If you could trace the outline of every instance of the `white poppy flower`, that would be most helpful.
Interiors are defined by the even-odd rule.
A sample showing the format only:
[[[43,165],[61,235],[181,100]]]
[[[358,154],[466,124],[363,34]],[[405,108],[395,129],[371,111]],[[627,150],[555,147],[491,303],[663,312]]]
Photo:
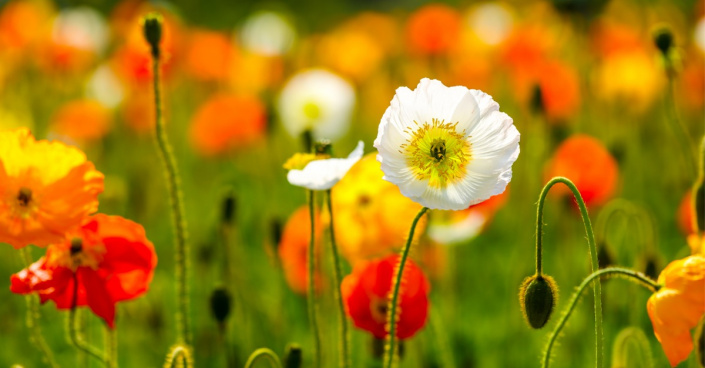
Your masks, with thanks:
[[[377,158],[384,173],[384,179],[397,185],[405,196],[430,209],[461,210],[485,200],[504,191],[512,176],[512,165],[519,155],[519,133],[508,115],[499,111],[499,106],[490,96],[479,90],[470,90],[462,86],[446,87],[440,81],[423,78],[414,91],[404,87],[399,88],[382,118],[374,145],[379,151]]]
[[[355,149],[349,154],[347,158],[333,158],[311,161],[301,170],[292,169],[288,173],[287,178],[290,184],[297,186],[304,187],[311,190],[327,190],[332,188],[338,181],[342,179],[345,175],[356,162],[360,160],[363,155],[364,145],[364,141],[359,141]]]
[[[478,211],[472,211],[458,221],[450,222],[434,222],[433,220],[429,222],[427,231],[429,238],[438,243],[446,245],[460,243],[476,237],[481,231],[488,219],[486,215]]]
[[[339,138],[347,131],[355,102],[355,92],[353,86],[348,82],[334,73],[321,69],[312,69],[297,74],[290,79],[284,87],[281,93],[278,104],[281,120],[286,130],[293,136],[298,138],[304,131],[311,130],[315,139],[323,138],[333,140]]]
[[[294,43],[296,36],[296,32],[290,21],[285,17],[277,12],[267,11],[260,11],[248,17],[243,26],[241,32],[241,40],[243,47],[247,49],[263,55],[272,56],[282,55],[289,51]]]

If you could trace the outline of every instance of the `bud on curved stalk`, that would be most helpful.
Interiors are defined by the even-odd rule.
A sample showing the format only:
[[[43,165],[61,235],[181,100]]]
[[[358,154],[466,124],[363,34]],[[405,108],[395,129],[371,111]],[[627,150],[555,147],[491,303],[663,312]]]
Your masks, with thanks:
[[[669,52],[673,45],[673,34],[670,28],[665,25],[660,25],[652,32],[654,43],[664,57],[668,58]]]
[[[549,320],[555,307],[558,297],[558,288],[552,277],[545,275],[533,275],[525,279],[522,284],[520,290],[520,302],[522,311],[526,321],[533,329],[541,329]]]
[[[653,363],[652,354],[648,339],[642,330],[637,327],[627,327],[620,332],[614,342],[613,349],[611,368],[623,368],[634,367],[653,368]]]
[[[221,216],[221,220],[222,224],[227,225],[231,225],[235,222],[237,213],[237,200],[232,190],[229,190],[225,195],[222,201]]]
[[[160,51],[159,44],[161,40],[162,36],[162,25],[163,21],[161,15],[154,13],[150,13],[144,17],[143,22],[143,27],[145,39],[146,39],[150,46],[152,56],[156,59],[159,59],[160,55]]]

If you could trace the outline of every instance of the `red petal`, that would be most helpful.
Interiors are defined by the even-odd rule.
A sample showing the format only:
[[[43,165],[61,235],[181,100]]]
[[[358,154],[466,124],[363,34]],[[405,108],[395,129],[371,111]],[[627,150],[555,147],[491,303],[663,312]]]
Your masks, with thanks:
[[[114,328],[115,312],[115,303],[111,298],[106,287],[105,282],[98,274],[97,272],[89,268],[82,267],[77,270],[77,275],[79,279],[79,284],[82,284],[85,288],[87,303],[91,310],[98,316],[105,320],[105,321],[110,328]]]

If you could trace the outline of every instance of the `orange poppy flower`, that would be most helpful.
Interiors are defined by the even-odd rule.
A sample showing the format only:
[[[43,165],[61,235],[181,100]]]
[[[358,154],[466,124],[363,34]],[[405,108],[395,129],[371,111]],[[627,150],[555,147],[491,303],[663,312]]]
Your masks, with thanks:
[[[12,131],[0,132],[0,242],[6,242],[18,248],[31,244],[43,246],[63,240],[65,232],[81,224],[84,217],[96,211],[98,206],[97,195],[103,191],[103,174],[97,171],[92,163],[86,160],[85,154],[79,150],[59,142],[42,140],[36,141],[27,128],[22,128]]]
[[[537,84],[540,87],[542,96],[543,108],[549,122],[554,123],[564,122],[577,113],[580,106],[580,88],[578,75],[574,68],[568,64],[557,60],[552,60],[541,63],[539,67],[535,70],[535,74],[522,81],[517,80],[517,83],[524,83],[519,89],[523,95],[521,98],[527,104],[532,95],[533,89]]]
[[[410,224],[422,206],[402,195],[397,186],[382,179],[383,173],[374,153],[365,156],[353,166],[343,178],[337,183],[332,192],[332,203],[336,221],[334,223],[337,242],[343,255],[353,264],[358,261],[387,255],[403,245],[408,235]],[[426,226],[426,216],[419,222],[415,235],[415,240],[420,237]]]
[[[69,233],[63,241],[52,245],[47,250],[46,255],[25,269],[11,276],[11,292],[21,294],[37,293],[42,303],[52,300],[58,309],[69,309],[81,306],[87,306],[98,316],[103,319],[110,328],[114,328],[115,314],[115,306],[117,302],[133,299],[145,293],[149,286],[158,260],[152,243],[147,239],[142,226],[118,216],[98,214],[85,220],[81,227]]]
[[[191,130],[192,141],[197,149],[204,155],[212,155],[225,153],[232,148],[237,148],[252,143],[264,135],[266,127],[266,110],[264,105],[256,96],[248,95],[218,94],[206,101],[197,111],[192,121]]]
[[[308,289],[307,263],[310,238],[310,218],[307,206],[302,206],[293,213],[288,220],[283,230],[278,249],[279,257],[281,261],[286,281],[290,288],[296,293],[305,294]],[[315,241],[318,245],[322,235],[321,220],[316,212],[314,224],[316,231]],[[320,280],[316,274],[315,279],[317,288]]]
[[[387,311],[395,270],[399,261],[399,256],[393,255],[386,258],[369,262],[363,262],[356,265],[352,273],[344,278],[341,285],[341,290],[347,314],[351,317],[356,327],[369,331],[377,338],[381,339],[387,337]],[[400,340],[412,337],[424,326],[428,316],[429,301],[428,297],[430,285],[424,274],[413,261],[408,260],[405,266],[402,286],[400,290],[396,335]]]
[[[16,53],[25,53],[29,51],[42,36],[46,30],[45,25],[49,22],[53,12],[50,2],[40,1],[10,1],[1,9],[0,16],[0,50]]]
[[[225,80],[229,76],[231,65],[236,57],[236,50],[230,39],[223,34],[214,31],[202,30],[196,30],[191,33],[188,49],[186,52],[186,70],[194,77],[200,80],[209,81]]]
[[[575,183],[587,205],[601,205],[611,198],[616,188],[619,173],[617,163],[601,142],[594,138],[583,134],[578,134],[567,139],[558,147],[546,169],[546,179],[556,176],[565,176]],[[552,191],[565,195],[570,193],[568,188],[559,185]]]
[[[100,139],[106,135],[110,127],[110,111],[100,103],[94,100],[82,99],[69,102],[60,108],[53,117],[52,122],[52,130],[61,135],[64,135],[80,142],[92,141]]]
[[[653,325],[655,336],[661,344],[670,363],[674,367],[687,358],[693,349],[693,343],[690,330],[694,328],[705,313],[705,257],[697,254],[671,263],[662,271],[658,279],[661,289],[652,295],[647,302],[647,310]]]
[[[406,27],[406,31],[408,43],[412,51],[420,54],[431,55],[442,54],[446,53],[456,46],[460,38],[461,26],[461,18],[459,13],[454,9],[448,6],[440,4],[431,4],[423,7],[414,12],[408,20]]]

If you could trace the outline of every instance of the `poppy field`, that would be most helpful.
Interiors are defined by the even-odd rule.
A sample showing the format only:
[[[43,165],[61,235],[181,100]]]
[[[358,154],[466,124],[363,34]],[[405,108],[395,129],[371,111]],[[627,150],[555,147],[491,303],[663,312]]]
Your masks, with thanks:
[[[0,288],[0,367],[140,367],[407,368],[536,367],[705,367],[705,2],[698,0],[584,0],[267,2],[103,0],[90,1],[0,0],[0,277],[6,284]]]

